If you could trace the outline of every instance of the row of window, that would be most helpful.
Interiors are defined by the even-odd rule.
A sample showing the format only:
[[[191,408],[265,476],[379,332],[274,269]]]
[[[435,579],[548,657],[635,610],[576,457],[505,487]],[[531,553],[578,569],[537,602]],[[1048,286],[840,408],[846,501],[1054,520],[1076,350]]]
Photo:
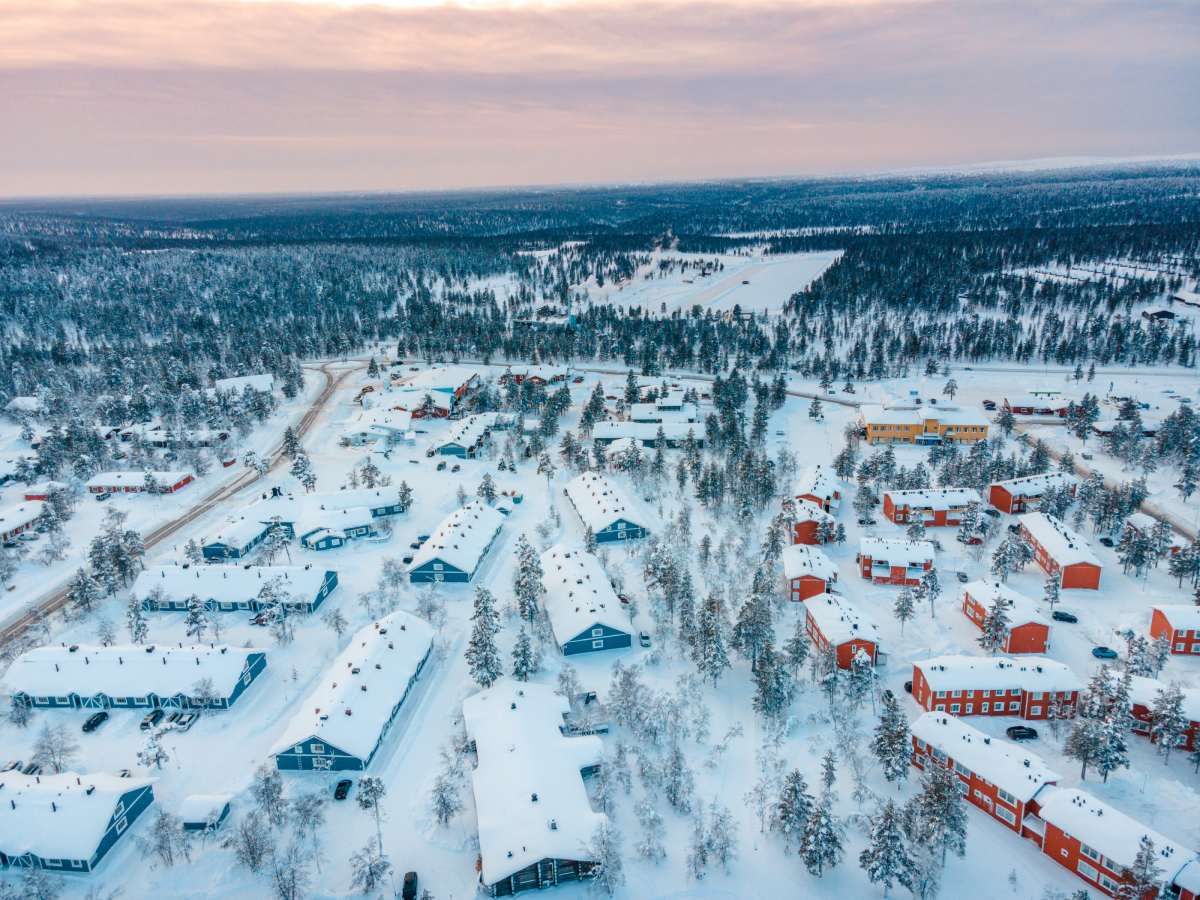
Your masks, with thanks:
[[[991,713],[1001,713],[1005,711],[1005,705],[1001,700],[993,703],[984,701],[980,706],[980,712],[984,714]],[[957,714],[964,712],[969,715],[975,712],[975,704],[968,702],[965,706],[965,711],[961,709],[962,704],[954,703],[950,704],[950,713]],[[1010,701],[1007,706],[1007,712],[1018,712],[1021,704],[1017,701]],[[1039,705],[1030,708],[1030,716],[1041,715],[1042,709]],[[941,704],[934,707],[940,711],[944,711],[945,707]]]
[[[928,754],[941,765],[945,765],[949,758],[945,752],[938,748],[927,744],[919,738],[914,740],[919,753],[928,749]],[[969,778],[974,777],[983,782],[989,783],[956,760],[952,762],[954,771],[962,778]],[[1017,808],[1018,802],[1016,797],[998,786],[992,785],[996,788],[997,798],[1007,804]],[[993,800],[976,788],[974,792],[975,797],[991,808]],[[1015,814],[1004,810],[1008,814],[1000,816],[1011,824],[1015,824]],[[962,782],[960,786],[966,794],[966,783]],[[994,807],[999,812],[1004,807]]]

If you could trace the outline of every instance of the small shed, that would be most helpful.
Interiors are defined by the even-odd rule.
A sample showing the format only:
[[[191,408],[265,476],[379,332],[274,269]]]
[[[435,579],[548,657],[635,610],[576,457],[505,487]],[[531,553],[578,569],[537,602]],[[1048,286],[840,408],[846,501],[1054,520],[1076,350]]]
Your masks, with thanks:
[[[185,798],[179,807],[179,815],[184,831],[217,831],[230,814],[232,794],[195,794]]]

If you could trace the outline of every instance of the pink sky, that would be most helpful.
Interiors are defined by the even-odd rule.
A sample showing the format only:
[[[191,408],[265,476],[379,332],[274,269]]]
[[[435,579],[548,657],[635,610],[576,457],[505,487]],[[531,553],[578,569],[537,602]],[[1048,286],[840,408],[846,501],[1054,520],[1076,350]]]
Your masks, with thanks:
[[[365,2],[308,0],[3,0],[0,5],[0,195],[371,190],[782,175],[862,171],[1036,157],[1167,154],[1200,151],[1200,6],[1188,0],[828,0],[708,2],[689,0],[494,0]]]

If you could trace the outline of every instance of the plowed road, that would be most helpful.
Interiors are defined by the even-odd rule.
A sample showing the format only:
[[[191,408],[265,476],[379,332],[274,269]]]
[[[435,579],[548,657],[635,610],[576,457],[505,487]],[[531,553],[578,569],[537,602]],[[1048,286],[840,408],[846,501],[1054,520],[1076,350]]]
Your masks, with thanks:
[[[262,477],[257,470],[247,469],[233,481],[213,490],[196,505],[176,518],[154,529],[142,537],[148,551],[171,538],[184,528],[222,503],[259,481]],[[8,620],[0,630],[0,648],[15,639],[37,621],[63,608],[68,603],[68,593],[65,587],[49,593]],[[366,364],[358,364],[335,375],[330,371],[332,363],[325,363],[316,368],[325,381],[321,391],[294,427],[301,441],[311,429],[335,392],[349,375],[364,368]],[[286,464],[281,442],[270,451],[271,466],[268,471],[275,472]]]

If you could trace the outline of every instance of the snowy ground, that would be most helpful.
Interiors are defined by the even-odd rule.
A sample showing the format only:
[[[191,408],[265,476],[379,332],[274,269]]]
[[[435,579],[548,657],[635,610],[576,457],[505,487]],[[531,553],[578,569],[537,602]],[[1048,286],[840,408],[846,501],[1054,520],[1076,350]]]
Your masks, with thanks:
[[[654,797],[667,823],[667,859],[657,865],[636,859],[631,849],[640,832],[632,807],[644,794],[635,774],[633,795],[618,799],[616,821],[625,835],[627,897],[749,898],[879,896],[856,864],[865,839],[859,818],[849,822],[846,861],[818,882],[774,835],[763,834],[746,795],[758,776],[756,759],[765,731],[751,709],[752,688],[746,663],[739,660],[716,688],[705,688],[712,720],[707,739],[684,748],[697,778],[696,798],[729,806],[737,819],[740,855],[727,874],[713,868],[702,882],[688,878],[685,861],[691,823]],[[462,653],[469,627],[471,586],[442,586],[448,614],[437,657],[427,668],[369,772],[387,783],[383,840],[398,875],[413,868],[437,898],[466,898],[476,895],[474,817],[469,788],[463,791],[466,807],[446,829],[437,828],[427,809],[427,796],[463,698],[473,691]],[[503,605],[511,598],[514,541],[524,532],[535,544],[581,538],[581,526],[560,492],[564,472],[550,485],[526,462],[517,474],[495,472],[495,460],[460,461],[461,472],[439,471],[424,449],[451,425],[421,422],[417,444],[374,459],[396,482],[404,478],[415,492],[413,512],[399,520],[389,544],[360,543],[319,555],[292,549],[293,557],[338,569],[341,584],[325,605],[342,610],[354,630],[371,619],[357,598],[375,585],[385,558],[402,556],[417,533],[428,533],[454,506],[457,486],[472,494],[484,472],[492,472],[500,488],[524,492],[476,579],[493,590]],[[207,715],[188,733],[167,739],[171,757],[154,789],[162,807],[173,811],[188,794],[233,792],[236,818],[253,806],[246,787],[292,712],[339,649],[337,637],[318,621],[301,621],[293,645],[275,648],[268,633],[234,612],[223,616],[223,641],[269,647],[269,667],[232,711]],[[937,561],[945,592],[932,617],[926,608],[902,632],[890,615],[895,589],[872,587],[857,576],[853,557],[861,531],[848,501],[840,514],[849,539],[828,551],[840,569],[839,590],[879,621],[889,661],[879,674],[914,717],[921,711],[901,692],[914,660],[952,650],[978,655],[977,632],[956,606],[956,570],[974,578],[985,574],[991,546],[970,554],[946,531]],[[1154,601],[1186,602],[1164,570],[1139,581],[1122,576],[1112,551],[1095,545],[1106,571],[1101,592],[1065,591],[1061,607],[1079,614],[1079,625],[1055,624],[1050,654],[1086,679],[1097,666],[1089,651],[1098,643],[1121,647],[1117,629],[1144,630]],[[271,893],[266,877],[251,875],[214,841],[199,849],[190,862],[167,870],[148,860],[133,840],[123,840],[94,876],[70,880],[70,896],[82,896],[93,883],[122,888],[125,896],[259,898]],[[1037,898],[1047,886],[1069,893],[1083,885],[1024,841],[971,807],[967,856],[948,863],[942,897]],[[1181,754],[1165,767],[1143,738],[1131,737],[1133,768],[1113,775],[1105,786],[1089,776],[1087,789],[1189,847],[1199,844],[1197,778]],[[841,446],[843,427],[854,418],[855,409],[827,403],[822,423],[808,418],[809,401],[791,397],[770,422],[770,449],[789,447],[803,464],[829,461]],[[349,856],[374,834],[374,820],[351,803],[329,803],[323,858],[311,888],[318,897],[351,897]],[[368,450],[338,447],[337,436],[360,411],[350,401],[359,385],[351,378],[305,442],[322,490],[336,489]],[[666,693],[691,667],[672,640],[656,636],[656,648],[601,653],[576,662],[584,686],[605,694],[614,662],[642,664],[647,685]],[[820,758],[835,742],[823,694],[806,682],[793,711],[797,724],[778,749],[786,768],[800,767],[811,786],[819,781]],[[80,736],[82,771],[132,769],[141,740],[136,713],[118,711],[98,733]],[[86,712],[39,712],[27,731],[0,721],[0,746],[5,757],[26,759],[42,724],[65,722],[75,732]],[[637,547],[605,551],[612,571],[619,574],[642,610],[633,627],[651,629]],[[955,371],[962,403],[978,401],[1012,383],[1011,373]],[[712,517],[693,503],[692,547],[706,534],[734,545],[742,534],[728,515]],[[1064,756],[1046,727],[1032,748],[1063,774],[1062,785],[1078,784],[1078,767]],[[55,639],[91,641],[100,615],[123,624],[123,601],[118,598],[87,621],[70,624]],[[917,385],[925,396],[940,396],[943,377],[860,387],[850,401]],[[156,614],[150,619],[152,641],[183,640],[183,614]],[[331,795],[334,776],[296,774],[284,776],[289,796],[315,789]],[[1175,658],[1163,676],[1200,688],[1200,660]],[[857,808],[844,767],[838,781],[840,815],[871,813],[873,802]],[[574,404],[561,425],[573,428],[597,375],[572,388]],[[802,609],[786,604],[775,622],[779,645],[791,634]],[[1040,597],[1043,577],[1032,570],[1012,577],[1013,588]],[[897,796],[870,761],[869,787],[880,797]],[[673,516],[681,504],[672,481],[660,500],[664,516]],[[553,682],[562,660],[551,650],[537,679]],[[506,660],[517,626],[506,616],[500,640]],[[999,735],[1012,720],[973,720],[972,724]],[[896,456],[906,466],[925,458],[922,450],[901,447]],[[537,525],[550,522],[554,506],[563,525],[539,539]],[[743,730],[720,755],[713,748],[735,724]],[[578,885],[555,889],[555,897],[582,898],[588,889]],[[399,607],[414,610],[417,593],[405,585]],[[860,715],[864,736],[875,724],[869,706]],[[764,514],[749,533],[756,545],[767,519]],[[730,573],[735,587],[744,589],[748,571]],[[876,534],[900,532],[879,516]],[[218,518],[214,513],[190,532],[198,536]],[[608,751],[623,737],[618,730],[604,739]],[[915,775],[898,795],[905,798],[914,791]],[[133,831],[146,834],[147,817]],[[604,378],[617,389],[620,377]]]

